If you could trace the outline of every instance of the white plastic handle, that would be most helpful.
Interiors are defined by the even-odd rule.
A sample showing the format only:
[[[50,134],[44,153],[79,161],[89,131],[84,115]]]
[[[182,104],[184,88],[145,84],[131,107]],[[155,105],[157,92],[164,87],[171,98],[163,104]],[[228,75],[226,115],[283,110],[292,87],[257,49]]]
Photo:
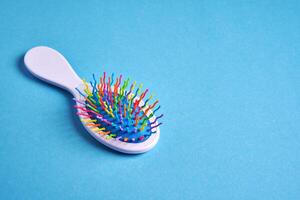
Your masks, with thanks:
[[[51,48],[44,46],[37,46],[27,51],[25,55],[24,60],[26,66],[31,73],[37,77],[47,82],[67,90],[74,95],[75,93],[75,88],[82,84],[82,81],[72,68],[68,61],[64,57],[64,56],[57,51]]]

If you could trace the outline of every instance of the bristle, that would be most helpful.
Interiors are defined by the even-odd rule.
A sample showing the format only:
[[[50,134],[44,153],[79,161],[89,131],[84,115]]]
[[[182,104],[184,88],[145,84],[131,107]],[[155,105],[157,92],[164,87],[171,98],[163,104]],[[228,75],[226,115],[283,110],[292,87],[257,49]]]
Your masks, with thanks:
[[[163,114],[159,115],[161,116],[156,117],[154,121],[150,123],[151,125],[156,123],[158,119],[159,119],[163,117]]]
[[[121,75],[115,79],[113,74],[109,76],[104,72],[102,77],[99,78],[99,84],[93,73],[93,81],[88,83],[83,79],[84,88],[83,91],[76,89],[82,97],[83,100],[74,99],[78,105],[74,106],[78,111],[77,114],[81,116],[81,121],[89,127],[95,132],[106,137],[104,138],[109,139],[114,138],[129,143],[138,143],[146,140],[153,134],[157,132],[156,128],[163,123],[158,123],[158,119],[163,118],[162,114],[150,122],[150,120],[159,109],[160,106],[156,107],[158,103],[158,99],[154,103],[150,103],[153,96],[151,95],[147,97],[149,90],[142,91],[142,83],[135,89],[136,84],[135,80],[131,85],[129,82],[129,78],[122,82],[122,75]],[[130,85],[129,90],[126,89]],[[142,103],[144,99],[146,99],[144,103]]]

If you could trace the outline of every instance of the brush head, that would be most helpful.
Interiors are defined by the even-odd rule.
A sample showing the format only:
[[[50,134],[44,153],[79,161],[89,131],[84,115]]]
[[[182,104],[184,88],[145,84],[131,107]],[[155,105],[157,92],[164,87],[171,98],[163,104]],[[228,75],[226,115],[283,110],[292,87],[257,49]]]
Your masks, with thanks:
[[[161,108],[158,105],[158,100],[152,101],[152,95],[148,95],[148,89],[142,91],[142,85],[136,86],[135,82],[130,84],[128,79],[122,82],[122,75],[116,78],[112,75],[107,77],[105,72],[98,82],[93,74],[93,81],[88,83],[83,80],[84,84],[82,88],[76,88],[81,98],[77,98],[73,99],[77,102],[75,107],[78,111],[77,113],[86,127],[107,140],[117,140],[126,143],[142,143],[149,139],[152,135],[157,133],[161,124],[157,120],[163,116],[162,114],[155,118],[155,113]]]

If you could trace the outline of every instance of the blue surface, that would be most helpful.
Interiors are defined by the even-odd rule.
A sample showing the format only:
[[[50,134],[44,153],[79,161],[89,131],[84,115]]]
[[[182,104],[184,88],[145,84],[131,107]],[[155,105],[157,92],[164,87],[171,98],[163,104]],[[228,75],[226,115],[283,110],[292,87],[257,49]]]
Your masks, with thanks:
[[[0,86],[1,92],[0,113],[0,199],[153,199],[258,200],[300,200],[300,12],[299,1],[161,1],[22,1],[0,0],[0,25]],[[63,53],[81,77],[92,79],[92,73],[113,72],[134,78],[155,92],[161,103],[165,116],[161,130],[161,139],[155,149],[143,155],[129,156],[113,152],[99,144],[82,128],[72,108],[71,95],[36,79],[24,69],[23,56],[26,50],[37,45],[48,45]]]

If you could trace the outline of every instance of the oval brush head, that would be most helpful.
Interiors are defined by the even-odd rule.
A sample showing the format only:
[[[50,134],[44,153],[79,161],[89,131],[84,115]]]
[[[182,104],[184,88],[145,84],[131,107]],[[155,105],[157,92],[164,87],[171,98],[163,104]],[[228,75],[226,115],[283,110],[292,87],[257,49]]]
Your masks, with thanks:
[[[142,143],[149,139],[152,135],[157,133],[159,126],[163,123],[158,123],[158,119],[164,116],[162,114],[157,117],[154,114],[161,108],[158,105],[158,100],[152,101],[153,95],[148,95],[149,91],[148,89],[142,91],[142,85],[136,86],[136,81],[130,84],[128,79],[122,82],[122,75],[116,78],[112,75],[106,78],[106,72],[97,80],[93,74],[93,81],[88,83],[83,79],[84,84],[82,88],[76,88],[81,98],[74,98],[77,104],[74,107],[78,110],[77,115],[79,115],[83,124],[91,130],[107,140],[117,140],[126,143]]]

